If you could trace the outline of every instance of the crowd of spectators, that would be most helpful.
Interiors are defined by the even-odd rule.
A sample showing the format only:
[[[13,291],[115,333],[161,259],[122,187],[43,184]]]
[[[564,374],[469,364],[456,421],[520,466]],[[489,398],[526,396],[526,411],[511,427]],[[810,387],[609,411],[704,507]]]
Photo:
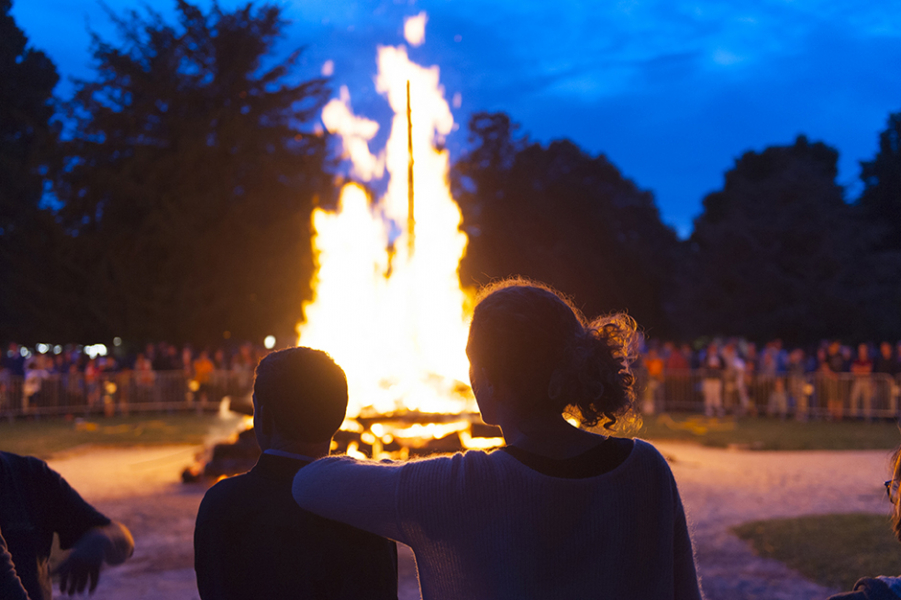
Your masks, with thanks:
[[[779,338],[759,346],[740,337],[692,344],[645,340],[639,366],[642,409],[646,413],[687,405],[702,397],[707,416],[762,414],[805,419],[815,413],[835,420],[857,415],[869,419],[874,415],[874,397],[883,398],[880,408],[894,416],[898,408],[901,342],[862,343],[853,346],[831,339],[810,347],[786,347]],[[176,403],[196,401],[201,405],[216,405],[223,397],[242,398],[250,393],[255,365],[269,350],[248,342],[213,348],[180,347],[163,342],[128,351],[123,347],[43,346],[31,349],[9,342],[0,362],[0,410],[40,406],[51,405],[83,405],[89,410],[134,402]]]
[[[255,365],[269,350],[248,342],[228,347],[196,349],[189,345],[180,347],[164,342],[156,344],[147,344],[141,351],[129,351],[117,345],[108,352],[106,347],[61,346],[30,349],[10,342],[0,361],[0,409],[39,406],[50,395],[57,404],[83,404],[90,409],[108,403],[114,394],[120,404],[135,401],[177,402],[196,399],[201,404],[215,403],[227,395],[243,396],[250,392]]]
[[[824,409],[826,418],[838,420],[851,415],[872,418],[874,411],[873,401],[877,384],[883,385],[888,404],[885,408],[894,415],[898,407],[898,376],[901,371],[901,342],[861,343],[853,347],[838,340],[825,340],[816,346],[787,348],[779,338],[760,346],[742,339],[726,339],[698,345],[650,342],[643,349],[641,363],[647,382],[643,399],[645,412],[652,412],[661,399],[678,391],[678,383],[690,373],[698,378],[707,416],[720,416],[730,411],[739,414],[767,414],[785,417],[792,411],[798,419],[806,419],[814,407]]]

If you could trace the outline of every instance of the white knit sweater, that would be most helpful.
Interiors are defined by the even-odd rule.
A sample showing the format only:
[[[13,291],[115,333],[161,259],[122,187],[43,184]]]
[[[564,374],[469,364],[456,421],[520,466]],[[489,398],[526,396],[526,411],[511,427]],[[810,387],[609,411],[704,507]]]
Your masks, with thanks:
[[[622,464],[606,474],[582,479],[565,479],[539,474],[503,451],[487,453],[476,451],[425,460],[393,463],[354,460],[344,457],[323,458],[307,466],[296,475],[292,495],[302,508],[409,545],[416,555],[423,600],[574,599],[589,598],[632,599],[696,599],[701,597],[684,512],[672,474],[664,458],[650,444],[636,439],[632,452]]]

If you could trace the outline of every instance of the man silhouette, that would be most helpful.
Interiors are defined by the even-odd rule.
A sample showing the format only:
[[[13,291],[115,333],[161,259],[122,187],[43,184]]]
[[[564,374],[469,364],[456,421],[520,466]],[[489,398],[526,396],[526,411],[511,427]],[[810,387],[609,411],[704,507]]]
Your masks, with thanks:
[[[70,595],[87,591],[92,592],[96,588],[102,563],[120,564],[133,554],[134,543],[131,534],[124,525],[111,520],[93,508],[58,474],[43,461],[33,457],[0,452],[0,529],[9,553],[0,551],[4,558],[4,599],[15,574],[31,600],[50,600],[53,594],[49,561],[54,534],[58,535],[61,549],[71,549],[70,555],[55,569],[60,577],[60,590]]]
[[[397,599],[397,554],[395,542],[314,515],[299,508],[292,498],[292,484],[295,473],[310,462],[329,453],[331,439],[343,421],[347,405],[347,384],[343,370],[323,351],[300,347],[271,353],[258,364],[254,386],[254,433],[263,452],[254,468],[245,474],[219,482],[206,493],[199,510],[194,536],[196,576],[202,600],[273,598],[359,599]]]

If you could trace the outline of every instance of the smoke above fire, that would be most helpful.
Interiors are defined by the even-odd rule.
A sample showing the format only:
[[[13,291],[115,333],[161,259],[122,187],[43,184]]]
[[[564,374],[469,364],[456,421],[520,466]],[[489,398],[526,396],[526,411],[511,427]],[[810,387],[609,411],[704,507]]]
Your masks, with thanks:
[[[350,161],[350,182],[341,189],[337,211],[315,210],[312,219],[316,268],[313,300],[303,306],[304,321],[298,325],[299,344],[326,350],[347,373],[350,397],[348,417],[415,412],[456,414],[476,411],[468,382],[468,363],[464,352],[469,318],[467,294],[459,287],[458,266],[467,246],[467,237],[460,229],[462,215],[448,188],[449,153],[438,149],[455,124],[435,67],[426,68],[409,61],[406,46],[378,47],[376,90],[387,99],[394,114],[386,147],[374,154],[369,146],[380,124],[352,113],[350,92],[345,88],[323,108],[322,121],[329,131],[341,138],[344,156]],[[407,39],[412,45],[424,41],[426,16],[423,12],[406,23]],[[385,177],[389,178],[384,196],[371,198],[362,184]],[[412,145],[413,199],[409,196],[411,141]]]

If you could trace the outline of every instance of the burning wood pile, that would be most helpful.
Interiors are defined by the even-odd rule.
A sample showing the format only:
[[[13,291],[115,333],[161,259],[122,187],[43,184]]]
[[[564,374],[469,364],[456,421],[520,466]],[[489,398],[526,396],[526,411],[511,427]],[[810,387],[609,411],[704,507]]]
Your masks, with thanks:
[[[441,453],[451,453],[467,449],[491,449],[504,444],[500,429],[482,422],[478,414],[455,415],[409,412],[388,416],[360,417],[346,420],[332,440],[331,452],[361,458],[401,460]],[[214,480],[246,472],[254,466],[260,454],[252,426],[247,426],[227,441],[214,445],[199,456],[197,462],[182,473],[184,483],[196,482],[203,479]]]

